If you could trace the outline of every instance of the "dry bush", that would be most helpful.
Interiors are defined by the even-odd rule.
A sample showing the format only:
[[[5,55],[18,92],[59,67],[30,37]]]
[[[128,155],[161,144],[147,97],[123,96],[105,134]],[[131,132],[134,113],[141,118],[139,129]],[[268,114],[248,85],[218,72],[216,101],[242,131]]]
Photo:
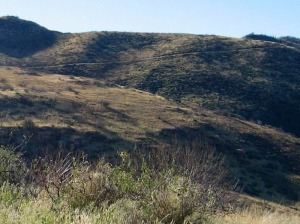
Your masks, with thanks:
[[[84,162],[84,158],[74,157],[71,153],[65,154],[63,152],[59,152],[54,156],[47,154],[42,158],[37,158],[32,162],[30,172],[31,183],[45,190],[54,203],[62,197],[65,189],[66,189],[73,175],[73,170],[80,168]]]
[[[132,223],[209,223],[215,214],[230,208],[232,194],[228,194],[229,186],[225,171],[224,160],[209,144],[204,144],[200,140],[188,143],[180,144],[176,142],[170,145],[165,144],[155,148],[141,148],[133,150],[129,153],[125,151],[119,153],[119,159],[114,163],[109,163],[104,158],[93,164],[89,163],[83,155],[74,156],[70,153],[66,154],[59,153],[54,156],[48,155],[34,160],[30,168],[27,185],[29,189],[36,188],[42,190],[31,193],[37,199],[43,195],[51,201],[53,208],[58,209],[60,204],[65,204],[69,208],[74,210],[100,211],[111,220],[117,220],[121,217],[128,217]]]
[[[170,144],[164,144],[152,149],[136,149],[131,155],[132,159],[128,165],[127,170],[134,170],[137,177],[143,179],[146,173],[148,176],[149,183],[145,185],[150,193],[151,197],[147,203],[154,204],[153,211],[158,217],[168,221],[172,221],[177,220],[177,222],[183,221],[188,217],[197,213],[201,218],[209,216],[218,212],[231,211],[234,207],[237,195],[232,191],[235,183],[227,178],[227,169],[224,163],[224,157],[216,152],[213,146],[204,141],[199,140],[195,141],[181,143],[174,141]],[[143,192],[142,188],[139,193]]]
[[[170,144],[163,144],[151,149],[143,148],[145,149],[136,149],[132,154],[137,170],[140,170],[141,162],[146,159],[147,165],[158,174],[167,170],[172,170],[173,174],[191,178],[191,180],[202,185],[204,187],[210,186],[224,188],[233,187],[232,182],[227,179],[228,170],[225,164],[225,158],[222,154],[218,153],[212,144],[202,140],[193,140],[195,141],[179,143],[178,141],[174,141]]]
[[[66,190],[67,198],[68,203],[74,208],[83,208],[91,205],[94,207],[103,207],[105,204],[110,203],[114,200],[117,194],[117,190],[111,178],[113,169],[109,163],[104,162],[104,160],[100,160],[94,168],[88,164],[80,168],[76,168],[73,172],[73,177],[68,186]]]

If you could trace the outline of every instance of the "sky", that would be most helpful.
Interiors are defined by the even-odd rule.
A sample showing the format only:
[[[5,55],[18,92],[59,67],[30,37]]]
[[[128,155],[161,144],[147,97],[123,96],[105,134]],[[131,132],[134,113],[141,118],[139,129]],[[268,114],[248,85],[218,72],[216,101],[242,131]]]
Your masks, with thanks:
[[[17,16],[22,19],[33,21],[49,29],[64,32],[112,31],[143,32],[173,33],[210,34],[234,37],[241,37],[251,33],[260,34],[264,34],[277,37],[284,36],[289,36],[300,37],[300,0],[0,0],[0,16],[6,16],[8,15]]]

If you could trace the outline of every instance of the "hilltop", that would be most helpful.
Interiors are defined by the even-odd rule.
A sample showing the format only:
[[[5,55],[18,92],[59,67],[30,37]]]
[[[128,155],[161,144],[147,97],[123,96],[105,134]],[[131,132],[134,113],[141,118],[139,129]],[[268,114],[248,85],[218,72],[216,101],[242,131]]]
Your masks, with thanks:
[[[49,47],[55,43],[57,38],[58,32],[52,32],[41,26],[33,22],[26,21],[22,20],[17,17],[10,16],[0,17],[0,53],[9,56],[16,58],[22,58],[33,54],[44,49]]]
[[[275,38],[262,35],[252,35],[240,38],[200,35],[174,34],[126,33],[118,32],[61,33],[49,30],[37,24],[14,17],[1,17],[0,22],[0,88],[2,141],[6,142],[10,140],[10,133],[14,132],[16,145],[24,134],[29,136],[33,133],[26,147],[26,152],[28,156],[39,148],[52,151],[60,147],[68,149],[83,150],[92,158],[124,148],[129,149],[138,144],[154,144],[160,141],[168,142],[175,136],[180,139],[190,140],[203,138],[224,155],[233,175],[236,176],[245,193],[262,198],[294,205],[298,201],[300,185],[299,168],[300,154],[300,87],[300,60],[299,39],[289,37]]]

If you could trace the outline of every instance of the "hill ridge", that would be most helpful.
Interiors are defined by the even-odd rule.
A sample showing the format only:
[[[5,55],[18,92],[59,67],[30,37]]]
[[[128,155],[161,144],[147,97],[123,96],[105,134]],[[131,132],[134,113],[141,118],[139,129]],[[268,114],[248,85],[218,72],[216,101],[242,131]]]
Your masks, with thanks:
[[[31,55],[37,52],[45,49],[52,46],[56,41],[58,32],[50,31],[36,23],[30,21],[19,19],[18,17],[10,16],[0,17],[0,52],[12,57],[23,58]]]

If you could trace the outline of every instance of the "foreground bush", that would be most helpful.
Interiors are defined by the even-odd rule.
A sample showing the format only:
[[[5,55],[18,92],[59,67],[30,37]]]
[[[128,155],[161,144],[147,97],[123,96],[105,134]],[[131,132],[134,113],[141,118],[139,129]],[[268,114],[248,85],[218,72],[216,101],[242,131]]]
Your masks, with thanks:
[[[223,159],[210,147],[199,142],[183,144],[175,144],[171,147],[167,145],[152,149],[135,150],[130,153],[124,151],[119,153],[116,162],[110,163],[104,159],[94,163],[88,162],[84,156],[74,157],[69,154],[65,155],[48,156],[34,160],[25,176],[26,181],[21,184],[16,184],[8,179],[2,184],[1,193],[0,219],[8,223],[126,223],[210,223],[216,213],[230,209],[233,194],[229,192],[231,186],[227,179]]]
[[[0,146],[0,185],[6,182],[10,183],[19,184],[21,183],[27,171],[25,163],[21,157],[21,154],[15,152],[13,148]]]

